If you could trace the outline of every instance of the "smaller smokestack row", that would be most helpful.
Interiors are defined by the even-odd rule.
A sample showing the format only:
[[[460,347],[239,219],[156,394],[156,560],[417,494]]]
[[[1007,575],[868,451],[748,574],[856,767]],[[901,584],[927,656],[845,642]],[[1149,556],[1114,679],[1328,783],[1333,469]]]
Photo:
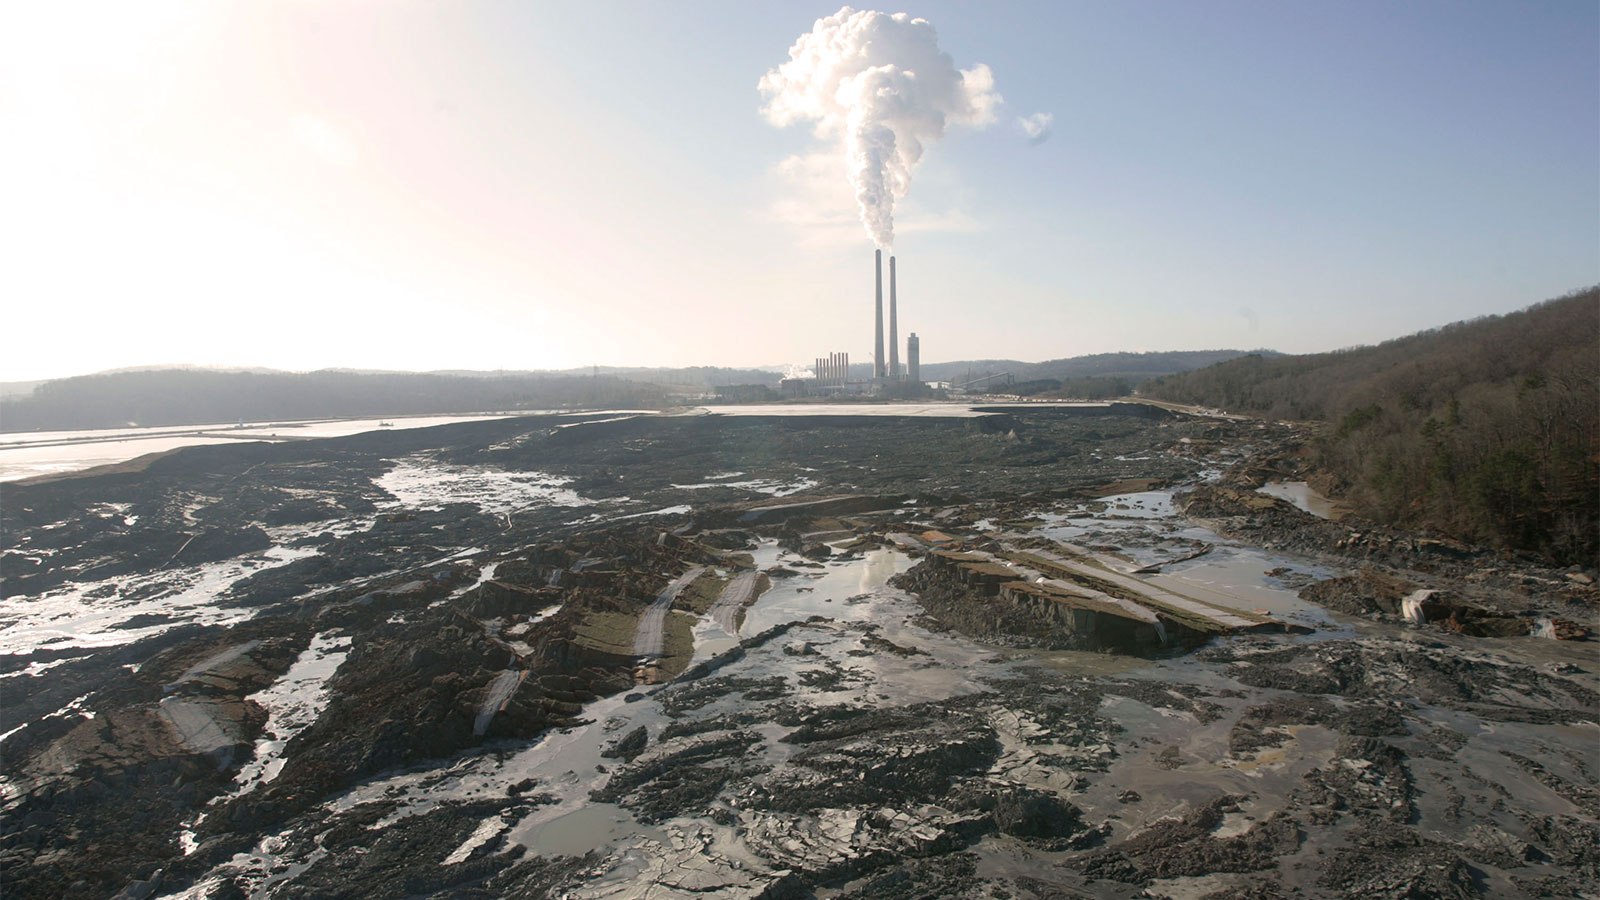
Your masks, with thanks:
[[[907,380],[914,385],[921,383],[920,372],[920,342],[917,334],[913,332],[909,335],[907,343]]]
[[[827,387],[831,386],[841,387],[846,384],[848,377],[848,353],[831,353],[827,356],[816,358],[815,367],[816,378],[819,386]]]

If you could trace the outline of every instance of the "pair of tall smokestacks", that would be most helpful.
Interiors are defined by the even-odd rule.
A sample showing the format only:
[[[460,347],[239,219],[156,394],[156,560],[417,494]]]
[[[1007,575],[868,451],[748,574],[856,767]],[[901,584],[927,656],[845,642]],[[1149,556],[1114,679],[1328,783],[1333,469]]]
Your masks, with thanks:
[[[849,362],[847,353],[831,353],[826,357],[816,358],[815,369],[817,379],[819,386],[836,386],[841,387],[846,384],[848,377]]]
[[[890,258],[889,354],[886,362],[884,350],[882,255],[881,250],[875,250],[875,279],[876,283],[874,375],[879,381],[889,379],[898,380],[900,376],[898,345],[896,273],[895,256]]]

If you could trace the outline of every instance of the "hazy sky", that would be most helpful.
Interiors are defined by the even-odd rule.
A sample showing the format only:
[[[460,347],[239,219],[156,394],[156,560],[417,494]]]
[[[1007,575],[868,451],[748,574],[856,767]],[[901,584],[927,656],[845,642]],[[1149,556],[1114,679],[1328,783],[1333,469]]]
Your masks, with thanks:
[[[872,242],[859,220],[840,140],[768,121],[758,83],[835,4],[720,2],[51,2],[10,4],[0,21],[0,209],[6,226],[0,280],[6,338],[0,380],[23,380],[158,363],[403,369],[805,363],[832,350],[871,359]],[[986,126],[953,124],[927,147],[895,215],[904,332],[919,332],[925,360],[1002,357],[1036,360],[1104,351],[1268,347],[1298,353],[1366,343],[1472,316],[1509,311],[1600,280],[1600,15],[1594,2],[1053,2],[1032,4],[922,3],[886,8],[929,19],[956,70],[987,64],[999,101]]]

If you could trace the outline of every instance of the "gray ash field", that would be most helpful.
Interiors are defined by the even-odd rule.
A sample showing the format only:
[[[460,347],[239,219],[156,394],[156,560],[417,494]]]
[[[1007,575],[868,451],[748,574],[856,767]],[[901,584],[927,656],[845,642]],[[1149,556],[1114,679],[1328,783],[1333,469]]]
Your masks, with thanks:
[[[0,732],[4,895],[11,897],[346,897],[1355,898],[1600,896],[1600,663],[1594,651],[1595,575],[1357,521],[1319,519],[1254,488],[1296,476],[1296,428],[1123,406],[1004,408],[984,417],[547,415],[293,443],[192,448],[105,473],[0,487]]]

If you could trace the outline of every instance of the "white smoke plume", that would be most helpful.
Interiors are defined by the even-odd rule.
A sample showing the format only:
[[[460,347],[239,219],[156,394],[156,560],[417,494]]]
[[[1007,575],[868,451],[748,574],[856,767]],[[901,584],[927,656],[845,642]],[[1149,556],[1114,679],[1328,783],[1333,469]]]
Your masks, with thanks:
[[[1046,112],[1040,112],[1017,119],[1018,124],[1031,143],[1037,144],[1042,143],[1050,137],[1053,120],[1053,114]]]
[[[894,238],[893,205],[909,191],[912,175],[927,145],[941,138],[949,125],[980,127],[993,122],[1002,97],[995,92],[993,75],[985,64],[958,71],[949,55],[939,49],[934,27],[922,18],[845,8],[820,20],[790,48],[790,60],[765,74],[758,86],[767,99],[762,112],[771,123],[781,127],[804,121],[814,122],[817,137],[840,142],[864,227],[878,247],[892,247]]]

